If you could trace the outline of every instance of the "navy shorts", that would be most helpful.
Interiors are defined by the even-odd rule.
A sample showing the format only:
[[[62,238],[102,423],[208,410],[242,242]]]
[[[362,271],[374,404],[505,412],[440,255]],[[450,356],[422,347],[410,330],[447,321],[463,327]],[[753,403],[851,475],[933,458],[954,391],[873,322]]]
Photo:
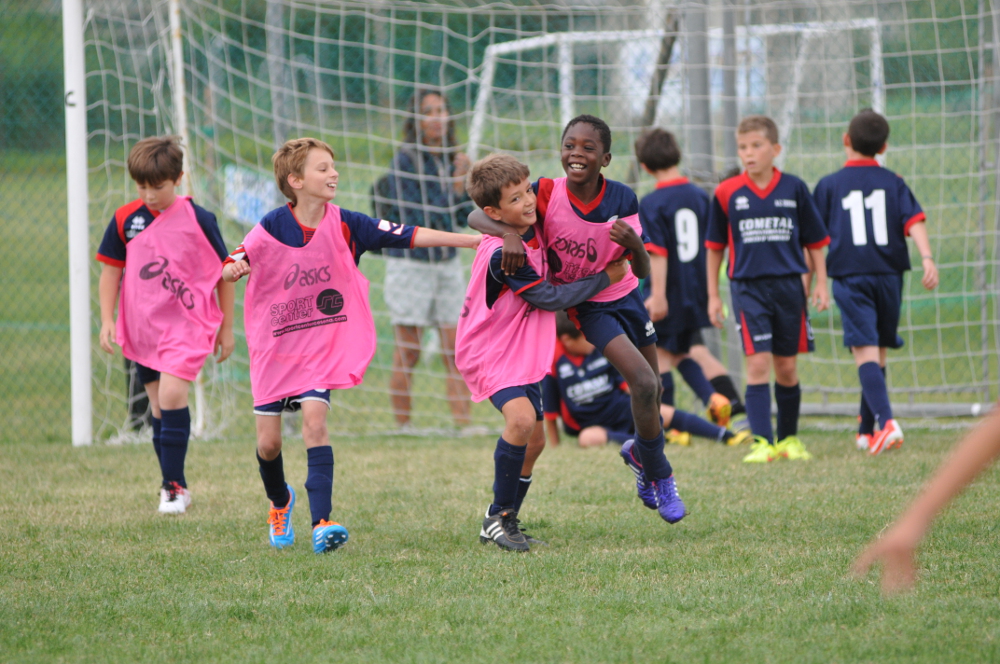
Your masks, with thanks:
[[[309,401],[319,401],[324,403],[330,409],[330,390],[310,390],[297,395],[288,397],[266,404],[254,407],[254,415],[279,416],[284,412],[295,412],[301,409],[302,402]]]
[[[625,334],[638,349],[655,343],[657,339],[654,325],[650,319],[639,290],[637,288],[618,300],[607,302],[596,302],[588,301],[567,310],[569,317],[583,333],[587,340],[603,353],[608,343],[621,334]]]
[[[901,309],[903,281],[901,274],[875,274],[871,275],[856,275],[837,279],[833,285],[833,295],[841,313],[845,347],[866,346],[876,346],[890,348],[901,348],[905,343],[897,333]]]
[[[682,355],[687,354],[690,350],[691,346],[701,342],[701,337],[700,328],[691,328],[677,331],[676,332],[663,334],[657,331],[657,346],[674,355]]]
[[[160,372],[156,370],[152,369],[133,361],[133,366],[135,367],[136,375],[141,384],[144,386],[150,383],[158,381],[160,378]]]
[[[766,351],[779,356],[790,356],[814,350],[813,334],[807,313],[807,300],[801,276],[796,275],[783,277],[767,277],[750,280],[731,280],[730,286],[737,329],[740,333],[745,356]]]
[[[564,419],[563,423],[565,432],[569,435],[577,437],[582,430],[592,426],[599,426],[611,431],[618,431],[631,434],[634,433],[634,421],[631,408],[627,407],[615,410],[611,416],[603,419],[599,422],[592,422],[578,421],[574,422],[578,427],[570,425]]]
[[[535,410],[536,414],[536,421],[543,421],[543,416],[541,392],[538,383],[529,385],[515,386],[502,389],[490,396],[491,403],[501,412],[504,405],[510,401],[517,398],[524,397],[528,398]]]

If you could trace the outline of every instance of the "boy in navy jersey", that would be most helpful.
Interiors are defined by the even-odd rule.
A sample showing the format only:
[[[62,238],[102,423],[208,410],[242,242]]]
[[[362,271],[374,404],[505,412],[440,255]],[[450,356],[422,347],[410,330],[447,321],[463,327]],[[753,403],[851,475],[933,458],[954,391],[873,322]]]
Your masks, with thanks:
[[[617,371],[564,313],[560,311],[557,315],[557,329],[558,342],[551,372],[542,381],[542,399],[545,411],[547,440],[553,445],[559,445],[559,433],[556,419],[562,419],[564,431],[569,435],[577,438],[581,447],[603,446],[611,440],[621,445],[634,436],[634,425],[630,408],[630,398],[627,384]],[[737,435],[725,428],[706,421],[693,414],[674,409],[672,405],[661,404],[661,412],[664,422],[689,438],[691,434],[730,444]]]
[[[142,318],[149,313],[134,310],[122,284],[126,266],[148,283],[160,283],[160,279],[149,279],[164,274],[163,285],[174,284],[176,297],[169,300],[184,303],[187,309],[195,310],[194,300],[188,300],[176,286],[194,285],[192,277],[201,275],[199,281],[214,282],[222,318],[214,344],[220,363],[232,353],[234,346],[233,321],[234,288],[217,277],[219,267],[228,254],[214,214],[175,193],[182,179],[183,155],[178,136],[141,139],[131,150],[127,164],[130,176],[135,181],[139,198],[118,209],[106,230],[96,257],[103,264],[99,287],[101,316],[100,345],[108,353],[112,352],[111,342],[122,344],[123,352],[132,359],[122,334],[116,334],[115,302],[122,293],[118,317]],[[191,427],[188,400],[189,385],[198,372],[192,367],[192,375],[179,375],[170,360],[174,343],[167,334],[169,327],[184,317],[165,303],[157,311],[158,320],[144,319],[138,323],[162,350],[151,366],[135,362],[138,377],[148,395],[152,412],[152,442],[162,474],[159,513],[183,514],[191,502],[184,471]],[[159,273],[142,264],[143,241],[133,243],[138,235],[152,226],[155,220],[160,220],[152,234],[143,235],[143,240],[165,233],[170,235],[171,250],[168,256],[160,256],[162,267]],[[174,203],[192,214],[201,234],[185,235]],[[203,263],[197,260],[199,256],[211,257],[213,252],[218,259]],[[171,278],[167,267],[169,260],[174,262],[175,278]],[[207,243],[205,251],[196,254],[194,245]],[[170,214],[160,217],[170,207]],[[137,295],[144,299],[148,292]]]
[[[600,171],[611,162],[611,130],[603,120],[588,114],[574,117],[562,131],[560,156],[565,177],[555,179],[541,178],[536,182],[538,226],[547,248],[551,282],[558,284],[575,281],[599,270],[612,258],[630,257],[631,273],[621,282],[567,312],[574,322],[629,383],[636,435],[633,453],[640,477],[636,487],[656,499],[659,515],[670,524],[680,521],[686,513],[673,476],[673,470],[664,453],[664,436],[658,408],[659,394],[658,367],[655,350],[655,330],[646,311],[638,287],[638,279],[649,275],[649,257],[639,233],[638,202],[633,190],[621,183],[605,179]],[[472,228],[504,239],[504,269],[509,271],[508,256],[515,257],[513,267],[519,267],[524,255],[523,245],[509,226],[493,223],[480,212],[473,212],[469,219]]]
[[[875,454],[903,444],[903,431],[893,417],[885,381],[887,348],[900,348],[904,343],[897,333],[902,298],[903,274],[910,266],[906,235],[911,236],[920,252],[924,273],[922,284],[929,290],[936,287],[939,275],[932,257],[923,211],[903,179],[879,165],[874,156],[885,152],[890,129],[885,117],[867,108],[853,118],[843,139],[847,157],[844,168],[820,180],[813,194],[831,239],[827,261],[829,275],[834,278],[833,294],[842,315],[845,345],[851,349],[855,359],[862,391],[859,432],[856,439],[858,447]],[[874,434],[876,423],[881,430]]]
[[[733,307],[746,356],[747,382],[745,402],[750,426],[757,440],[744,462],[766,462],[779,458],[806,460],[811,457],[796,435],[801,398],[796,363],[796,353],[813,351],[812,333],[807,316],[808,301],[801,275],[808,273],[803,247],[810,253],[817,277],[812,299],[819,312],[828,307],[825,263],[822,250],[830,241],[805,182],[772,166],[781,149],[776,124],[766,116],[749,116],[741,121],[737,131],[738,153],[746,171],[719,184],[714,196],[706,240],[709,318],[715,326],[722,327],[722,302],[719,296],[719,269],[725,248],[729,248],[728,269]],[[773,366],[775,377],[775,399],[777,403],[777,444],[770,421],[770,375]]]
[[[651,274],[644,287],[645,306],[656,329],[663,404],[673,406],[674,386],[671,369],[676,368],[707,409],[708,418],[723,427],[727,426],[734,407],[730,399],[718,392],[690,353],[695,341],[700,341],[700,329],[708,326],[705,255],[702,249],[709,213],[709,197],[703,190],[682,177],[679,168],[681,151],[673,134],[659,127],[644,132],[635,142],[636,158],[645,171],[657,179],[656,190],[640,201],[639,215],[644,231],[651,239],[645,246],[650,255]],[[729,391],[735,395],[735,389],[729,380]]]

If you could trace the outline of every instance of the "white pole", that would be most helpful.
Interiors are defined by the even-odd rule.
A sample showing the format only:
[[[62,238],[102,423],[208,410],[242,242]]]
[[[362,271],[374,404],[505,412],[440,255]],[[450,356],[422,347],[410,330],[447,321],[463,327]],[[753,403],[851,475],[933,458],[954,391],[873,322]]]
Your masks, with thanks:
[[[573,60],[573,43],[561,34],[558,44],[559,81],[561,132],[574,116],[574,83]]]
[[[67,203],[69,277],[71,365],[72,443],[77,446],[92,444],[91,341],[89,258],[89,216],[85,60],[83,33],[83,0],[63,0],[63,34],[66,142]]]

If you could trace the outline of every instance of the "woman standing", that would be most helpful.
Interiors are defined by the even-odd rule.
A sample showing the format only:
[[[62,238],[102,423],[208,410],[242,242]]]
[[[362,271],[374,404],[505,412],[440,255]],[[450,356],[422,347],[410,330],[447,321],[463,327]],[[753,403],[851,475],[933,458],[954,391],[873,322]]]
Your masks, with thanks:
[[[455,330],[462,308],[467,278],[454,248],[431,248],[427,249],[388,249],[384,293],[394,331],[396,343],[390,387],[392,405],[397,424],[403,428],[410,424],[412,372],[420,357],[423,328],[433,326],[440,331],[441,355],[446,371],[447,398],[456,425],[462,427],[469,425],[469,393],[454,364]],[[418,90],[410,100],[404,127],[404,143],[394,156],[389,179],[388,196],[400,218],[389,220],[444,231],[455,231],[457,226],[465,226],[468,213],[474,208],[465,190],[464,178],[469,168],[469,157],[455,149],[455,132],[444,97],[436,91]]]

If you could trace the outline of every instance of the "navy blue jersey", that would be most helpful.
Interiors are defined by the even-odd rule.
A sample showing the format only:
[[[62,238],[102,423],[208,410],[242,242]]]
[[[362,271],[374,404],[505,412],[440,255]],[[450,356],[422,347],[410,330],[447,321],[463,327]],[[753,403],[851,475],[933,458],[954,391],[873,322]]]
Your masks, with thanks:
[[[709,196],[700,188],[690,183],[686,177],[657,183],[656,190],[643,198],[639,206],[639,216],[645,235],[650,238],[645,247],[649,253],[667,257],[667,285],[668,319],[682,319],[700,316],[697,327],[703,327],[710,324],[707,318],[707,291],[705,253],[702,249],[707,229],[710,203]],[[647,279],[643,289],[644,297],[650,294],[650,283]]]
[[[141,200],[137,199],[118,209],[107,227],[96,256],[97,260],[114,267],[125,268],[126,244],[142,231],[159,215],[161,211],[151,211]],[[192,202],[196,220],[213,248],[220,257],[220,261],[224,261],[228,253],[214,214]]]
[[[566,353],[561,344],[557,344],[556,354],[551,373],[542,380],[543,404],[546,420],[561,417],[568,427],[578,431],[590,426],[606,426],[610,422],[618,422],[622,411],[631,412],[631,400],[625,389],[626,383],[619,373],[597,349],[586,357]]]
[[[795,176],[782,173],[775,168],[769,186],[761,191],[745,172],[722,182],[716,190],[712,202],[705,247],[718,250],[729,249],[728,272],[729,279],[748,279],[805,274],[807,270],[802,247],[813,249],[829,244],[829,237],[806,184]]]
[[[905,238],[913,224],[924,221],[925,216],[919,204],[902,178],[881,166],[873,159],[847,161],[843,169],[820,180],[815,189],[814,199],[827,228],[831,240],[827,261],[828,274],[835,278],[855,275],[900,273],[910,269],[909,252]]]
[[[378,220],[363,214],[341,208],[341,231],[350,248],[356,265],[364,252],[388,247],[399,248],[411,248],[415,237],[416,227],[393,223],[385,220]],[[303,226],[298,222],[290,205],[286,205],[268,212],[259,223],[277,240],[288,246],[297,248],[305,246],[313,236],[315,229]],[[226,263],[249,259],[242,244],[226,258]]]

